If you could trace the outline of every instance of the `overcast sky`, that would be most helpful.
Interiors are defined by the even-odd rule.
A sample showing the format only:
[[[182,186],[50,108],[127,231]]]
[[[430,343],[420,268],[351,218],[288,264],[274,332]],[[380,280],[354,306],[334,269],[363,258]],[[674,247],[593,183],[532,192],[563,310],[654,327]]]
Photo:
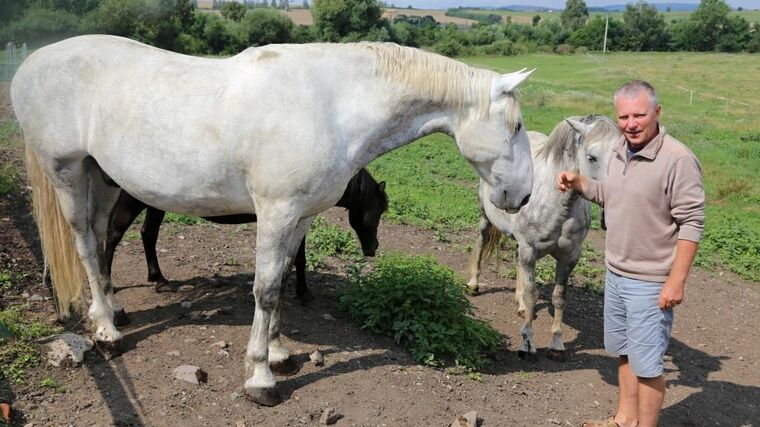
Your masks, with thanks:
[[[388,4],[393,4],[398,7],[405,7],[409,5],[422,9],[446,9],[459,6],[468,7],[480,6],[491,7],[496,7],[512,5],[528,5],[560,8],[564,8],[565,0],[384,0]],[[742,7],[746,9],[760,9],[760,0],[726,0],[726,3],[735,8]],[[599,6],[619,4],[633,3],[633,1],[619,0],[585,0],[587,6]],[[652,0],[647,3],[685,3],[698,4],[700,0],[680,0],[660,1]]]

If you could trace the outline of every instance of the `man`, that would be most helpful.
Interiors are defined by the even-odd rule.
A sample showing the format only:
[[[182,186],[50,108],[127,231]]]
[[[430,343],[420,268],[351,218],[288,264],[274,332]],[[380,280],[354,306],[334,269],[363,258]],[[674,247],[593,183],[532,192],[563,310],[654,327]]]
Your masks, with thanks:
[[[614,100],[617,117],[623,136],[609,163],[607,181],[599,182],[571,172],[561,172],[556,183],[560,191],[576,190],[583,197],[604,207],[607,229],[606,240],[606,276],[604,310],[604,334],[605,350],[619,358],[618,376],[620,396],[616,414],[608,420],[585,422],[584,426],[632,426],[647,427],[657,425],[664,397],[663,357],[667,349],[673,318],[673,308],[683,301],[685,283],[703,231],[705,200],[699,161],[687,147],[669,135],[659,123],[660,107],[654,88],[645,81],[633,81],[624,85],[615,93]]]

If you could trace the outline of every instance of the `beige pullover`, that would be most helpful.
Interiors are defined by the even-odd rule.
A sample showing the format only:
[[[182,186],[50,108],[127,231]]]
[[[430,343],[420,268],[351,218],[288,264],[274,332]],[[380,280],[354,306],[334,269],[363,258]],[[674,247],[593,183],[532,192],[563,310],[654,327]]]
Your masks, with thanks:
[[[703,231],[705,198],[699,161],[685,145],[666,134],[666,129],[660,125],[658,136],[627,160],[627,145],[624,137],[615,149],[608,166],[608,176],[604,182],[588,179],[588,189],[581,196],[604,207],[606,226],[606,264],[609,269],[623,276],[644,281],[664,282],[669,275],[675,256],[676,242],[680,239],[699,242]]]

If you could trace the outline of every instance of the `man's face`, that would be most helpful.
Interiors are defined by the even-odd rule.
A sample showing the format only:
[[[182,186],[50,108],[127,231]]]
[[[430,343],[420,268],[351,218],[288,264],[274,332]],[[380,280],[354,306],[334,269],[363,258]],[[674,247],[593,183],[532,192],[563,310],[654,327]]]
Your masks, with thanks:
[[[645,91],[641,91],[633,97],[619,96],[615,103],[616,112],[619,126],[621,130],[633,148],[639,148],[644,146],[652,140],[658,133],[658,123],[660,111],[660,106],[652,107],[650,98]]]

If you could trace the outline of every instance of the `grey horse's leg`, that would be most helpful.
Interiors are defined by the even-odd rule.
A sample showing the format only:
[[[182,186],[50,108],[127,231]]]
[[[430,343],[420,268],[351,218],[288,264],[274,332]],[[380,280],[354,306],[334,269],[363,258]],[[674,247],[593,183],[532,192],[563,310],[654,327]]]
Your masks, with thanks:
[[[562,331],[563,317],[566,304],[565,294],[570,275],[578,262],[580,255],[580,251],[576,250],[566,259],[558,259],[555,274],[555,285],[552,296],[552,303],[554,307],[554,319],[551,328],[552,336],[552,340],[547,353],[548,358],[561,361],[565,359],[565,349]]]
[[[518,287],[522,281],[523,291],[521,294],[521,299],[524,305],[524,323],[521,332],[523,340],[518,352],[519,357],[528,360],[533,361],[537,360],[536,349],[533,337],[532,321],[535,319],[535,307],[538,297],[538,290],[535,281],[535,264],[536,266],[535,251],[527,245],[521,245],[518,249],[519,256],[518,265]]]
[[[476,243],[470,258],[469,267],[470,278],[467,287],[471,292],[476,293],[479,291],[479,282],[481,271],[481,265],[484,249],[488,244],[491,237],[491,228],[494,227],[490,222],[481,208],[481,212],[479,228],[479,234],[476,240]]]
[[[257,213],[258,217],[256,271],[254,286],[255,309],[253,323],[244,361],[245,369],[245,390],[254,401],[260,404],[270,406],[278,404],[281,400],[276,388],[276,380],[270,368],[270,363],[276,365],[288,359],[289,353],[280,340],[279,330],[280,302],[283,275],[291,267],[298,245],[305,234],[310,220],[300,220],[296,214],[288,212],[288,206],[275,206]]]

